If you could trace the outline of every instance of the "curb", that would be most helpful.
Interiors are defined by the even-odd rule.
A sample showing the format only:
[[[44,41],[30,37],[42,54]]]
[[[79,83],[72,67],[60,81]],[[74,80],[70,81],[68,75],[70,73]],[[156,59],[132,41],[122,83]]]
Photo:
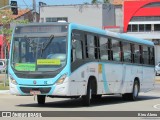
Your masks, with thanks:
[[[10,91],[8,90],[0,90],[0,94],[10,94]]]

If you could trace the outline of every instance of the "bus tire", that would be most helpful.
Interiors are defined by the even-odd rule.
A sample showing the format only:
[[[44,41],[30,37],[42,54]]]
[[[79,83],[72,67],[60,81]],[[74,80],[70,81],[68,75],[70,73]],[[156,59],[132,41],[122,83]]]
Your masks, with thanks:
[[[137,100],[139,92],[139,88],[140,88],[139,84],[137,80],[135,80],[133,86],[133,88],[132,93],[127,93],[122,95],[123,99],[125,100],[129,100],[133,101]]]
[[[87,87],[87,91],[86,95],[82,96],[82,101],[84,106],[90,106],[91,99],[92,93],[92,89],[91,82],[89,80]]]
[[[160,76],[159,75],[156,71],[156,76]]]
[[[92,99],[97,100],[98,100],[102,98],[102,95],[92,95]]]
[[[38,104],[43,105],[41,104],[45,104],[45,100],[46,96],[44,95],[37,95],[37,100]]]

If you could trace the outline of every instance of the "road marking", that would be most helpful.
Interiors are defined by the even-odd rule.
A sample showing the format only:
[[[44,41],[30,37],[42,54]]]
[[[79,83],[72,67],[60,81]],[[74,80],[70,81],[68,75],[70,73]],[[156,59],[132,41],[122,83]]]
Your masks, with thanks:
[[[160,104],[157,104],[153,106],[155,109],[160,109]]]

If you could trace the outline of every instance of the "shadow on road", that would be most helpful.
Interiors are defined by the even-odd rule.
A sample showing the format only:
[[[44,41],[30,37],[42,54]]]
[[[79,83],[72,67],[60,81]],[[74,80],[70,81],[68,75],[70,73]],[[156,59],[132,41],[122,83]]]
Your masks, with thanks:
[[[54,97],[53,99],[53,102],[47,102],[43,105],[38,105],[37,103],[25,104],[16,105],[16,106],[23,107],[38,107],[53,108],[77,108],[84,107],[82,103],[82,102],[81,98],[75,99],[67,99],[59,101],[54,101]],[[143,101],[155,99],[160,99],[160,97],[150,96],[139,96],[139,99],[136,101],[124,101],[121,96],[104,96],[100,99],[96,100],[92,100],[91,103],[90,107],[100,106],[104,105],[108,105],[123,104],[127,102],[134,102]]]

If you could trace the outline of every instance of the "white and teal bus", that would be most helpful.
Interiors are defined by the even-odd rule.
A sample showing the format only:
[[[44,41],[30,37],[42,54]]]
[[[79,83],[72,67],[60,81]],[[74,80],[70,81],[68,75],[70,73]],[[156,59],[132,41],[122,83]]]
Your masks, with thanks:
[[[20,25],[15,27],[12,37],[11,44],[9,64],[9,76],[10,90],[11,94],[20,95],[37,95],[37,100],[38,104],[44,104],[46,97],[59,97],[74,98],[80,97],[85,105],[90,105],[90,99],[99,98],[103,95],[117,94],[121,94],[124,99],[132,100],[136,100],[139,92],[146,92],[154,88],[154,78],[155,74],[154,67],[154,44],[150,41],[132,37],[124,34],[110,32],[96,28],[86,26],[73,23],[39,23],[35,24]]]

